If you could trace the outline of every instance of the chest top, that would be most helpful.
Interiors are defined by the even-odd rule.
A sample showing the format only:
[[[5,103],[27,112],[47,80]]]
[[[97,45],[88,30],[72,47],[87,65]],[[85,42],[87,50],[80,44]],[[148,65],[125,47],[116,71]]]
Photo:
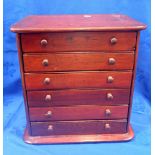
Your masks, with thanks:
[[[25,18],[11,27],[11,31],[19,33],[39,32],[44,32],[63,31],[105,31],[122,30],[126,31],[137,30],[141,30],[146,28],[146,25],[143,24],[125,15],[115,14],[98,14],[96,15],[52,15],[48,16],[44,15],[40,16],[34,15],[36,16],[29,16]]]

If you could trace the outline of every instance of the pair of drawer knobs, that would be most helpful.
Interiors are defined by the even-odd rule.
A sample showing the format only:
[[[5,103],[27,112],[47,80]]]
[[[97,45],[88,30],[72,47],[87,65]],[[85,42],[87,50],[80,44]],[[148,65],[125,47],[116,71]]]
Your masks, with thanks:
[[[52,111],[47,111],[47,113],[45,113],[45,116],[49,118],[51,118],[52,114]],[[111,110],[110,109],[106,109],[105,111],[105,115],[108,116],[112,115],[111,114]]]
[[[108,61],[109,65],[114,65],[116,62],[117,61],[113,58],[109,58]],[[47,65],[48,67],[49,63],[48,59],[44,59],[42,62],[42,65],[46,67]]]
[[[47,101],[47,102],[52,100],[52,96],[49,94],[48,93],[45,97],[45,101]],[[112,94],[113,93],[107,93],[106,97],[107,97],[108,100],[112,100],[114,98]]]
[[[107,78],[107,82],[110,83],[111,83],[115,80],[114,79],[112,76],[108,76]],[[45,85],[49,85],[50,83],[50,78],[45,78],[43,82]]]
[[[104,124],[104,129],[110,129],[111,127],[109,123],[105,123],[107,124]],[[48,131],[53,131],[53,125],[48,125]]]
[[[42,39],[40,43],[42,47],[46,47],[48,45],[48,41],[46,39]],[[110,40],[110,42],[112,45],[116,44],[118,40],[117,39],[116,37],[112,37]]]

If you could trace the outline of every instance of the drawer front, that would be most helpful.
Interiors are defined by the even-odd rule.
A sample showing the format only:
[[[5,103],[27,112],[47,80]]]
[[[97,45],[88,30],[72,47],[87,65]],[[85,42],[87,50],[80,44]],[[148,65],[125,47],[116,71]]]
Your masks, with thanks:
[[[42,107],[63,106],[80,105],[114,105],[129,104],[129,100],[130,90],[128,89],[111,89],[85,90],[77,90],[73,89],[75,90],[67,90],[47,91],[27,91],[28,103],[30,107]]]
[[[98,51],[109,50],[109,51],[113,50],[117,51],[118,50],[134,50],[134,49],[136,45],[136,32],[66,32],[63,32],[59,33],[43,33],[23,34],[21,35],[22,47],[23,52],[43,52],[64,51],[84,51],[82,50],[89,51]]]
[[[33,136],[40,136],[55,135],[59,135],[84,134],[100,134],[104,133],[106,134],[125,133],[126,131],[127,122],[124,118],[124,120],[108,120],[110,121],[98,120],[80,121],[64,121],[46,122],[31,122],[32,137]]]
[[[61,107],[56,107],[38,108],[29,108],[30,120],[33,121],[40,121],[57,120],[82,120],[101,119],[122,119],[127,118],[128,110],[128,106],[126,105],[122,105],[124,106],[83,106]]]
[[[126,69],[131,70],[133,69],[134,55],[133,53],[127,53],[129,54],[123,53],[103,53],[99,52],[101,53],[81,53],[59,54],[24,54],[24,68],[25,72],[42,71],[67,71],[86,70],[121,70]]]
[[[35,90],[40,89],[38,90],[55,89],[60,89],[79,88],[130,88],[132,75],[132,72],[62,72],[60,73],[43,74],[33,73],[25,73],[26,89],[29,90]]]

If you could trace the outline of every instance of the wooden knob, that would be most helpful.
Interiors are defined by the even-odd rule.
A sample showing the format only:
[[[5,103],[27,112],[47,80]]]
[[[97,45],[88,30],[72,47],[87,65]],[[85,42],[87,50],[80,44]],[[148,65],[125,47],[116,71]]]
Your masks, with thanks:
[[[114,65],[116,61],[114,58],[109,58],[108,62],[110,66],[111,65]]]
[[[111,113],[110,109],[106,109],[105,112],[106,116],[112,115],[111,114]]]
[[[46,101],[51,101],[52,98],[51,95],[46,95],[45,100]]]
[[[52,125],[48,125],[48,130],[51,131],[53,130],[53,126]]]
[[[47,114],[46,112],[45,116],[50,117],[52,116],[52,111],[47,111]]]
[[[113,37],[114,38],[111,38],[110,42],[112,43],[110,44],[114,44],[113,45],[117,43],[117,38]]]
[[[111,127],[109,123],[106,123],[104,126],[105,129],[110,129]]]
[[[48,85],[49,83],[50,85],[50,78],[45,78],[44,80],[44,84]]]
[[[112,83],[114,80],[115,79],[111,76],[108,76],[107,81],[108,83]]]
[[[108,100],[112,100],[113,98],[113,97],[112,93],[107,93],[107,98]]]
[[[42,62],[43,67],[44,66],[48,66],[49,62],[48,63],[48,59],[44,59]]]
[[[47,46],[48,42],[46,39],[42,39],[40,43],[42,44],[40,45],[44,47]]]

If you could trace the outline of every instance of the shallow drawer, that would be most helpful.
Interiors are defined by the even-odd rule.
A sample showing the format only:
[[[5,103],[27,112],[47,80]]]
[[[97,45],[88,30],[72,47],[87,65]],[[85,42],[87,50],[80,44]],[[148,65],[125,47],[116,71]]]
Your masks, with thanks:
[[[29,90],[35,90],[40,89],[38,90],[55,89],[60,89],[79,88],[130,88],[131,80],[132,76],[132,72],[63,72],[59,73],[44,74],[34,73],[25,73],[26,89]]]
[[[128,107],[127,105],[119,106],[97,106],[93,105],[89,106],[84,105],[82,106],[76,106],[68,107],[70,106],[59,107],[37,108],[29,108],[30,120],[33,121],[40,121],[57,120],[82,120],[101,119],[120,119],[127,118],[128,111]]]
[[[67,90],[47,91],[27,91],[28,103],[30,107],[39,107],[54,106],[58,106],[69,105],[67,106],[76,105],[112,105],[129,104],[129,100],[130,90],[128,89],[99,89],[83,90],[85,89],[78,90],[72,89],[74,90]]]
[[[91,53],[91,55],[89,51],[89,53],[81,53],[59,54],[24,54],[24,68],[25,72],[42,71],[67,71],[86,70],[121,70],[126,69],[131,70],[133,69],[134,55],[133,53]]]
[[[136,32],[63,32],[59,33],[43,33],[23,34],[21,35],[22,47],[23,52],[43,52],[64,51],[98,51],[109,50],[109,51],[113,50],[117,51],[118,50],[134,50],[134,49],[136,45]]]
[[[107,121],[103,120],[98,120],[80,121],[64,121],[46,122],[31,122],[31,128],[33,137],[34,136],[38,136],[55,135],[62,135],[81,134],[101,134],[103,133],[108,134],[113,133],[111,134],[120,133],[125,133],[126,131],[127,122],[124,118],[124,120],[111,120]]]

